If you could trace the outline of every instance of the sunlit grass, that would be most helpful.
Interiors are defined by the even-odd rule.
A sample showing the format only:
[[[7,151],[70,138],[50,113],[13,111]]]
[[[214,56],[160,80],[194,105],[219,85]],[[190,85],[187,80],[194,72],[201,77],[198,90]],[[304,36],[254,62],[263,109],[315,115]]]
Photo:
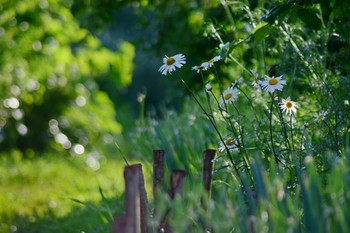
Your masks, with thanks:
[[[53,232],[59,232],[62,227],[68,230],[74,226],[85,230],[89,229],[84,222],[90,216],[95,216],[94,220],[89,223],[91,225],[102,225],[106,228],[109,227],[107,219],[108,213],[103,213],[106,206],[103,202],[99,188],[100,187],[109,204],[114,212],[118,211],[118,205],[112,205],[120,202],[119,208],[122,208],[122,202],[116,200],[123,194],[124,186],[123,173],[124,161],[110,159],[100,163],[100,168],[96,170],[91,169],[85,162],[84,156],[72,158],[62,157],[59,155],[49,155],[32,159],[21,159],[19,155],[13,155],[11,156],[2,156],[0,166],[0,207],[0,232],[6,232],[10,229],[14,230],[16,229],[20,232],[28,232],[28,225],[32,229],[39,228],[46,224]],[[80,216],[73,225],[69,224],[65,226],[64,222],[71,221],[69,216],[73,213]],[[85,203],[89,203],[88,205],[80,204],[73,200],[78,200]],[[48,224],[48,221],[54,223],[54,225]]]

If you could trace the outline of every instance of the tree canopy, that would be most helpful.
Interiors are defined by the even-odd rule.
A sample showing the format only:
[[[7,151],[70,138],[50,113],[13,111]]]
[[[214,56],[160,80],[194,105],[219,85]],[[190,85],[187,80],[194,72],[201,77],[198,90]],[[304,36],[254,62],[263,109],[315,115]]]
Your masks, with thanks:
[[[31,1],[7,0],[0,4],[1,13],[0,20],[0,43],[2,50],[0,54],[0,144],[1,150],[8,150],[14,148],[24,151],[28,150],[43,151],[50,146],[59,151],[66,149],[74,149],[76,144],[80,147],[94,147],[90,142],[102,141],[102,145],[113,134],[121,131],[121,125],[117,123],[115,119],[116,113],[112,103],[105,92],[101,91],[97,83],[98,78],[108,77],[118,87],[127,86],[131,81],[133,68],[134,46],[127,42],[120,43],[118,51],[113,51],[103,46],[100,39],[84,28],[80,24],[72,13],[72,2],[63,0],[35,0]]]

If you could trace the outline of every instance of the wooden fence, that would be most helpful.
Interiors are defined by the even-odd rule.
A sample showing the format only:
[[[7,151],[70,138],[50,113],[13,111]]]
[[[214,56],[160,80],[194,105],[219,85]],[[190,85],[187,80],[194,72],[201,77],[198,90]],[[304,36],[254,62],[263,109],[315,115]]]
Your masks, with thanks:
[[[133,164],[135,165],[126,166],[124,170],[125,188],[125,202],[126,214],[118,216],[114,219],[114,223],[112,227],[112,233],[151,233],[148,223],[149,212],[147,195],[144,184],[144,178],[141,164]],[[164,185],[164,157],[165,155],[163,150],[153,150],[153,199],[156,204],[158,199],[157,195],[158,191],[163,189]],[[203,153],[202,182],[205,190],[206,190],[210,196],[211,189],[211,184],[213,168],[213,162],[216,155],[216,150],[207,149]],[[183,192],[183,186],[187,171],[178,169],[171,172],[170,181],[170,189],[167,193],[171,199],[174,199],[177,194]],[[168,208],[158,226],[157,232],[162,232],[171,233],[173,232],[168,222],[168,216],[170,212]]]

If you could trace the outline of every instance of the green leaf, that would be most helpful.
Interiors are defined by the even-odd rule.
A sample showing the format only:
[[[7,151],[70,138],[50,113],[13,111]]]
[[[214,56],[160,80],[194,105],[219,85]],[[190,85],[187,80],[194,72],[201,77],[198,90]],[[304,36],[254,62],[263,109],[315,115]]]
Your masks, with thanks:
[[[255,27],[252,32],[252,36],[256,42],[259,42],[263,40],[269,36],[270,31],[272,27],[271,25],[265,22],[262,22]]]

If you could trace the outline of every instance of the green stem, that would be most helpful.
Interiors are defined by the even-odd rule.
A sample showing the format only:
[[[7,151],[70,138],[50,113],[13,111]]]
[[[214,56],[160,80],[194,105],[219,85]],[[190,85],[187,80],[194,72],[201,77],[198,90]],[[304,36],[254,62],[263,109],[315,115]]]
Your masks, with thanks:
[[[250,75],[250,71],[247,69],[239,62],[230,54],[229,55],[230,60],[231,59],[245,71],[249,73]]]
[[[243,160],[244,166],[245,166],[249,176],[251,183],[254,184],[253,179],[249,171],[250,171],[250,163],[247,152],[246,151],[244,145],[244,140],[243,131],[241,130],[240,113],[236,106],[233,103],[233,108],[234,108],[238,116],[238,133],[231,120],[228,120],[228,124],[229,124],[235,136],[237,139],[239,134],[240,136],[241,141],[237,140],[240,153],[243,158]]]
[[[194,93],[187,84],[181,77],[178,73],[178,75],[181,81],[189,92],[190,92],[191,95],[195,100],[203,112],[207,117],[213,126],[220,139],[221,142],[223,142],[223,146],[224,145],[231,163],[240,181],[242,182],[242,180],[240,176],[238,168],[237,168],[232,156],[229,150],[226,145],[224,140],[214,122],[212,118],[206,111]]]
[[[254,116],[256,121],[257,121],[260,133],[261,132],[263,132],[261,124],[261,122],[258,117],[255,109],[251,99],[248,96],[241,88],[238,88],[238,90],[240,90],[246,98],[248,101],[253,111]],[[259,139],[259,141],[264,141],[262,142],[267,143],[268,141],[268,139],[267,139],[265,134],[262,134],[263,136],[263,140],[261,140],[260,135],[260,134],[257,134],[257,136]]]
[[[207,90],[206,90],[203,74],[202,70],[200,73],[201,73],[201,76],[203,88],[205,94],[209,109],[211,115],[214,116],[212,107],[210,99],[210,96]],[[216,128],[216,122],[214,118],[214,117],[213,118],[213,122],[215,125]]]
[[[345,114],[344,120],[345,118],[345,127],[346,129],[344,133],[344,154],[346,154],[348,149],[348,139],[349,141],[348,135],[349,129],[350,125],[349,127],[348,112],[348,106],[345,106],[345,112],[344,116]]]
[[[335,129],[335,125],[334,127],[332,127],[328,124],[326,123],[328,122],[324,121],[322,122],[327,126],[329,133],[331,136],[333,140],[334,148],[336,150],[338,150],[338,146],[337,139],[334,135],[332,131],[332,129]]]
[[[274,102],[274,93],[272,93],[272,99],[271,103],[269,120],[270,134],[270,139],[272,151],[276,162],[276,164],[278,164],[278,160],[279,161],[275,151],[273,136],[272,125],[272,114]]]
[[[287,123],[284,120],[282,111],[279,107],[277,103],[277,107],[280,120],[282,123],[281,122],[284,138],[284,139],[286,146],[290,151],[291,149],[291,147],[288,135]],[[278,95],[278,103],[280,102],[280,98]]]
[[[291,141],[292,147],[291,145],[292,151],[293,153],[294,151],[294,147],[293,132],[293,126],[292,117],[293,117],[291,113],[290,118],[290,127]]]

